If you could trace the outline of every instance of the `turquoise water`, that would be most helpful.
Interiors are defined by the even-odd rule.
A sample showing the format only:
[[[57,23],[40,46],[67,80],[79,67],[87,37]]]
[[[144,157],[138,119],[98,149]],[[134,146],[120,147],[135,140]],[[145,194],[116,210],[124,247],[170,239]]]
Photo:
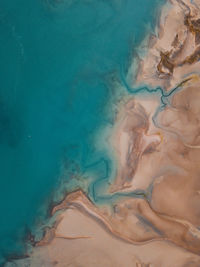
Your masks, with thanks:
[[[75,173],[83,174],[87,172],[91,172],[90,167],[94,169],[97,179],[107,178],[112,171],[112,160],[104,150],[100,150],[95,144],[93,137],[97,135],[99,130],[112,124],[112,106],[116,101],[117,89],[112,86],[112,80],[120,80],[120,71],[122,67],[127,68],[134,48],[140,43],[146,32],[154,28],[157,7],[162,0],[52,0],[19,1],[1,0],[0,11],[0,156],[0,208],[1,212],[0,229],[0,262],[11,253],[17,253],[21,251],[27,228],[31,229],[41,214],[41,206],[51,195],[61,176],[68,180]],[[62,174],[64,165],[65,175]]]

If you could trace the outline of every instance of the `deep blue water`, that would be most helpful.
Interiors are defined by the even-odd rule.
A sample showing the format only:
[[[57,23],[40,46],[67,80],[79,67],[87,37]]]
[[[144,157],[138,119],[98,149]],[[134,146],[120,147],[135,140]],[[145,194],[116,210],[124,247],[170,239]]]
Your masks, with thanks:
[[[122,66],[128,67],[133,50],[140,42],[149,28],[153,29],[155,24],[156,9],[162,0],[42,0],[29,1],[24,0],[0,0],[0,210],[1,214],[0,225],[0,258],[19,251],[24,237],[24,231],[37,223],[37,219],[41,212],[40,207],[50,196],[53,190],[58,184],[59,177],[66,179],[71,179],[71,174],[78,173],[92,172],[89,166],[94,169],[97,179],[105,178],[111,173],[112,161],[103,149],[101,150],[95,146],[93,136],[97,135],[98,131],[112,123],[112,106],[115,102],[118,88],[112,86],[112,80],[120,80],[120,70]],[[64,165],[65,175],[62,174]]]

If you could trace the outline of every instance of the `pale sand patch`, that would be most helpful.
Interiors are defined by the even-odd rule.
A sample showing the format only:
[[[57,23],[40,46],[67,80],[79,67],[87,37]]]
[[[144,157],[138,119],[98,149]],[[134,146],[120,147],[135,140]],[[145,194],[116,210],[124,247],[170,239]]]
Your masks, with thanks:
[[[80,267],[92,267],[96,266],[103,267],[120,267],[124,266],[129,267],[148,267],[152,266],[157,267],[166,267],[199,266],[200,262],[200,257],[186,251],[166,241],[156,241],[144,244],[138,245],[131,244],[116,237],[107,229],[102,221],[96,220],[94,216],[90,216],[87,212],[84,211],[84,205],[80,208],[71,206],[62,213],[62,219],[58,225],[56,231],[55,236],[49,244],[44,246],[35,247],[29,259],[18,261],[17,266],[23,267],[27,264],[31,267],[46,266],[44,267],[54,266],[63,267],[67,266]],[[85,196],[80,193],[80,195],[84,198]]]

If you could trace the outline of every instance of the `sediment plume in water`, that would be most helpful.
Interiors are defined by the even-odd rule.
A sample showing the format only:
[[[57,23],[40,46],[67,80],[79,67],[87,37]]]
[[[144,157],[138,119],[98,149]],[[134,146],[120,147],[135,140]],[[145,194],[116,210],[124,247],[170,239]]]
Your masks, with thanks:
[[[116,153],[118,166],[116,176],[105,194],[118,197],[108,205],[97,205],[81,190],[68,194],[64,200],[52,209],[52,215],[57,216],[56,222],[53,227],[47,229],[42,240],[35,242],[28,258],[15,261],[16,266],[80,266],[91,267],[95,266],[158,267],[167,267],[200,266],[200,181],[199,177],[200,169],[199,161],[200,157],[200,60],[200,1],[172,0],[164,6],[160,21],[158,36],[150,35],[147,54],[140,61],[136,79],[133,87],[124,80],[124,84],[132,94],[119,111],[110,143]],[[5,266],[13,266],[11,261]]]

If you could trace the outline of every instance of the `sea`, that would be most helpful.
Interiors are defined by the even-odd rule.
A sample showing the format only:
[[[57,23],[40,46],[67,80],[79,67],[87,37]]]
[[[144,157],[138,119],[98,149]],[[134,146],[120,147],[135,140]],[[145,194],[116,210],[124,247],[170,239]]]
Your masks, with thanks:
[[[105,181],[115,174],[116,166],[104,134],[112,130],[119,102],[128,93],[121,80],[122,73],[127,73],[138,48],[146,36],[154,32],[159,20],[160,9],[165,0],[23,0],[0,0],[0,267],[9,257],[19,257],[26,252],[28,236],[43,225],[55,200],[59,201],[65,193],[81,187],[96,201],[92,193],[92,185],[101,179]]]

